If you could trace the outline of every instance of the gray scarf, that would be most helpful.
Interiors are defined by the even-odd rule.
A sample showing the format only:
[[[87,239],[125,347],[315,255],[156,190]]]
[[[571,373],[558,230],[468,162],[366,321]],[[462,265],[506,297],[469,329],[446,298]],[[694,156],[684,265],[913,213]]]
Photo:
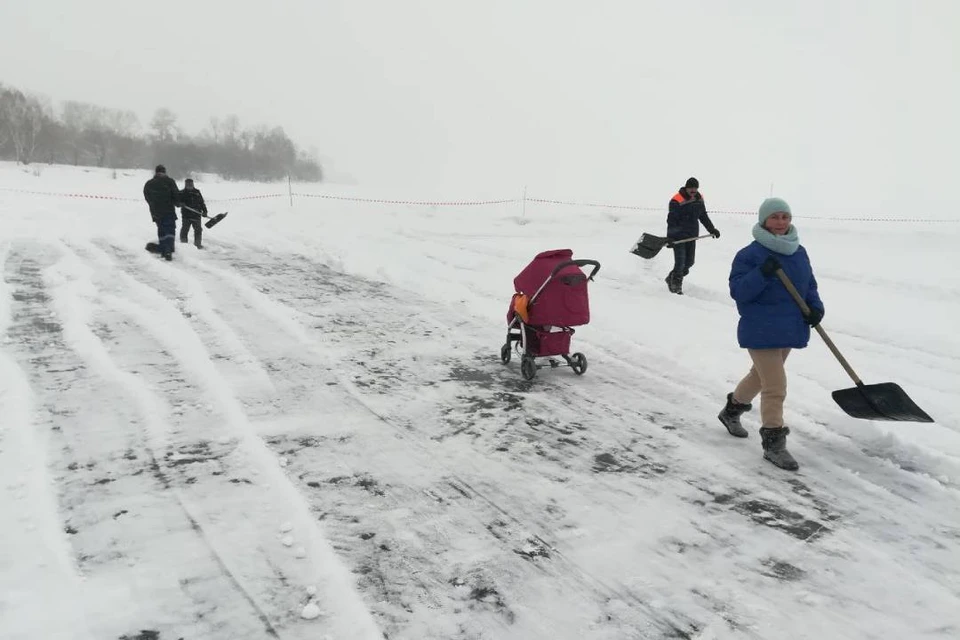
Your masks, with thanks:
[[[795,226],[791,224],[786,234],[782,235],[776,235],[765,229],[761,224],[757,223],[753,228],[753,237],[763,246],[778,254],[789,256],[794,254],[799,249],[799,237]]]

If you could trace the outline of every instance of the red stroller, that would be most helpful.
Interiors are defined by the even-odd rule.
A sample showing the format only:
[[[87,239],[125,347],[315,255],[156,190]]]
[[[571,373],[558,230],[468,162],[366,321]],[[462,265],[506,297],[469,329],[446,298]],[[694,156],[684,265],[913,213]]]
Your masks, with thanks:
[[[504,364],[509,364],[514,344],[521,357],[521,373],[524,379],[531,380],[535,377],[537,370],[544,367],[570,366],[576,375],[582,375],[587,369],[587,358],[581,353],[569,354],[571,336],[576,332],[572,327],[589,324],[589,305],[587,281],[592,281],[601,266],[596,260],[572,260],[572,250],[562,249],[540,253],[514,280],[515,291],[507,315],[508,328],[506,342],[501,349],[501,359]],[[580,268],[592,264],[592,271],[588,277]],[[547,365],[537,364],[536,358],[550,357]],[[564,364],[552,356],[562,356]]]

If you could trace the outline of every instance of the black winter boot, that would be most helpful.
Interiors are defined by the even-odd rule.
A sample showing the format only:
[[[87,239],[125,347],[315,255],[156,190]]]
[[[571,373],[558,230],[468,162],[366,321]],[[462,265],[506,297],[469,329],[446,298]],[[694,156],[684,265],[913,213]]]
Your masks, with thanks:
[[[677,293],[677,286],[675,276],[672,270],[665,279],[666,285],[667,283],[668,288],[671,293]]]
[[[682,286],[684,275],[682,274],[675,274],[674,279],[675,289],[674,293],[681,295],[683,295]]]
[[[736,437],[744,438],[748,437],[748,431],[741,425],[740,416],[744,413],[752,409],[752,405],[748,403],[742,404],[733,400],[733,392],[727,394],[727,401],[726,405],[720,413],[718,417],[721,422],[727,429],[730,434]]]
[[[786,448],[786,437],[790,432],[787,427],[775,428],[766,427],[761,427],[759,431],[762,439],[763,457],[778,467],[787,470],[797,470],[799,465]]]

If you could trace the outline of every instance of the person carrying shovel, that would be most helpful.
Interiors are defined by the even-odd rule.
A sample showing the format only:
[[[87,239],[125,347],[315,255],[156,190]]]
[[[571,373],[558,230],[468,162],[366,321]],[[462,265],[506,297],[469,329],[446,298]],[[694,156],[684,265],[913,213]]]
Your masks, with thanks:
[[[201,192],[195,188],[193,180],[189,178],[185,180],[184,188],[180,193],[182,205],[181,210],[182,224],[180,234],[180,243],[188,243],[188,233],[192,226],[194,233],[194,243],[197,249],[202,249],[202,232],[201,217],[207,215],[208,210]]]
[[[665,280],[671,293],[682,294],[682,282],[695,262],[696,241],[691,239],[697,238],[701,223],[705,226],[709,234],[718,239],[721,235],[708,216],[702,196],[699,192],[699,181],[692,176],[670,201],[667,219],[667,237],[669,241],[687,240],[672,245],[674,253],[674,266]]]
[[[762,426],[760,430],[764,458],[783,469],[795,470],[800,467],[785,446],[789,428],[784,426],[783,409],[787,384],[784,363],[791,350],[808,346],[811,327],[817,327],[824,315],[824,308],[806,250],[801,245],[788,203],[779,198],[767,198],[757,211],[759,220],[753,229],[754,241],[739,251],[734,258],[729,279],[730,295],[735,300],[740,317],[737,334],[740,347],[748,350],[753,366],[728,397],[719,418],[732,436],[747,437],[748,433],[740,422],[740,416],[751,409],[751,402],[759,393]],[[787,276],[808,308],[808,313],[803,313],[777,273],[779,269]]]

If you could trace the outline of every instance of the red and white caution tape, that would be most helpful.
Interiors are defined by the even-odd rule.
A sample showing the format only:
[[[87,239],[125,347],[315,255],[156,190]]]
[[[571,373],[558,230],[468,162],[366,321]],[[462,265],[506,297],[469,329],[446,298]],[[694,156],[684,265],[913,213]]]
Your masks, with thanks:
[[[534,198],[526,198],[526,201],[535,203],[582,207],[635,210],[646,211],[665,211],[665,207],[647,207],[632,205],[618,205],[599,203],[587,203]]]
[[[207,198],[206,202],[233,202],[249,200],[256,200],[288,197],[290,194],[266,194],[264,195],[242,196],[231,198]]]
[[[471,201],[432,201],[364,198],[323,194],[294,193],[293,196],[300,197],[328,199],[369,203],[408,205],[431,206],[474,206],[483,205],[506,204],[520,202],[516,199],[483,200]]]
[[[141,199],[113,196],[73,193],[48,192],[8,188],[0,188],[0,190],[4,191],[36,195],[70,198],[95,199],[104,200],[124,201],[133,202],[142,202]]]
[[[813,216],[803,215],[802,219],[836,221],[892,222],[897,223],[955,223],[960,222],[960,218],[956,219],[898,218],[872,217],[826,216]],[[666,213],[668,207],[649,207],[630,205],[617,205],[601,203],[590,203],[532,198],[526,198],[526,202],[568,206],[614,209],[623,209],[643,211],[661,212]],[[707,209],[709,214],[738,215],[753,216],[757,215],[756,211]]]
[[[538,198],[512,198],[485,200],[455,200],[451,201],[368,198],[325,194],[295,192],[244,196],[229,198],[209,198],[208,202],[219,203],[294,197],[301,197],[377,204],[423,206],[442,206],[451,207],[497,205],[525,202],[540,204],[578,207],[660,212],[666,213],[666,207],[657,207],[569,201]],[[801,219],[847,222],[912,223],[959,223],[960,219],[939,219],[900,217],[893,218],[877,217],[821,216],[803,215]],[[52,192],[0,187],[0,191],[52,197],[104,200],[143,203],[143,199],[108,195],[76,193]],[[709,214],[754,216],[756,211],[730,210],[718,210],[710,209]]]

